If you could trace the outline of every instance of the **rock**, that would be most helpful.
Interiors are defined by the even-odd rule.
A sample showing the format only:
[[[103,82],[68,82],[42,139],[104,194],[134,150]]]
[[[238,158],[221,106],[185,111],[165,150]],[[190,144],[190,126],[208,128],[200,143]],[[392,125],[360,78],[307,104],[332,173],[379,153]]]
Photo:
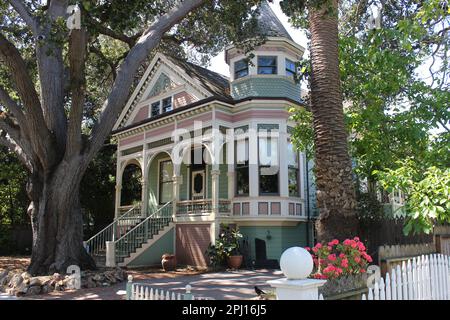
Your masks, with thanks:
[[[50,284],[53,279],[52,280],[52,276],[42,276],[37,278],[39,279],[39,280],[42,286],[45,285],[46,285]]]
[[[47,284],[48,285],[43,285],[41,288],[41,294],[45,294],[53,291],[53,287]]]
[[[95,274],[92,278],[94,281],[99,282],[103,282],[105,280],[105,276],[101,274]]]
[[[17,296],[19,295],[17,294],[22,295],[27,293],[29,288],[26,284],[22,282],[22,283],[17,286],[18,287],[13,288],[15,292],[15,295]]]
[[[10,280],[8,285],[10,288],[14,288],[20,285],[23,281],[23,280],[22,276],[18,274],[14,274]]]
[[[39,277],[34,277],[36,278],[31,278],[29,281],[29,285],[30,287],[35,286],[41,286],[42,284],[42,283]]]
[[[57,281],[55,285],[55,291],[64,291],[65,287],[64,289],[64,281],[62,280],[58,281]]]
[[[64,279],[62,275],[58,273],[54,273],[52,277],[54,280],[59,281]]]
[[[26,279],[24,280],[29,279],[33,277],[27,272],[23,272],[21,275],[23,279]]]
[[[117,282],[117,280],[115,276],[115,272],[113,271],[111,272],[105,272],[104,276],[106,279],[107,280],[111,283],[113,283],[113,284]]]
[[[30,286],[27,291],[26,294],[27,295],[36,295],[40,294],[42,290],[41,287],[42,286]]]
[[[10,280],[12,276],[11,273],[7,270],[6,270],[0,274],[0,287],[3,286],[5,286]]]

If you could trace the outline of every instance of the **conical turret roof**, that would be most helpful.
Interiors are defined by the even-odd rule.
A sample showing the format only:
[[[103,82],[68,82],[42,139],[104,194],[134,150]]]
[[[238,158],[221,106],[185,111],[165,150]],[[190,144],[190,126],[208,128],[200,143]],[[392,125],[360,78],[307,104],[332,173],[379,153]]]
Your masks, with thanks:
[[[270,37],[283,37],[293,41],[293,40],[276,15],[271,8],[267,1],[262,1],[259,10],[259,14],[257,18],[258,22],[258,33],[263,36]]]

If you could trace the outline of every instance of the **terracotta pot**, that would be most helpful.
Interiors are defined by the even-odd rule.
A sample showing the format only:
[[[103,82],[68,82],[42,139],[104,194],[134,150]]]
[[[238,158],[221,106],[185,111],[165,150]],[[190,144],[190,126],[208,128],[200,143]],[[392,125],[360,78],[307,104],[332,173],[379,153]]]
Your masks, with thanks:
[[[162,256],[162,262],[161,260],[162,266],[162,268],[166,271],[174,271],[176,268],[177,263],[175,255],[166,254]]]
[[[241,267],[243,260],[243,256],[241,255],[236,255],[228,257],[227,262],[228,260],[228,266],[233,269],[238,269]]]

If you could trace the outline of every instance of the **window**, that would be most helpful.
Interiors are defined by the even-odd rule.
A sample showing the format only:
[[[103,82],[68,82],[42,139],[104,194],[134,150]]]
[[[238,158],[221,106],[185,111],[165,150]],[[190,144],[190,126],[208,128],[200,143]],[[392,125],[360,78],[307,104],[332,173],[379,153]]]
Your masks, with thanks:
[[[172,180],[173,174],[173,165],[170,160],[160,161],[159,188],[159,203],[164,204],[172,200],[173,196],[173,184]]]
[[[151,104],[151,117],[152,117],[156,116],[160,114],[160,102],[158,101],[156,102]]]
[[[286,74],[287,76],[291,76],[293,77],[296,73],[296,66],[295,62],[292,61],[288,59],[286,59]]]
[[[299,197],[299,161],[298,152],[290,141],[288,141],[287,147],[288,177],[288,182],[289,196],[294,197]]]
[[[237,136],[237,140],[235,143],[235,164],[236,184],[236,196],[249,196],[249,141],[245,134],[249,127],[244,127],[242,128],[238,128],[234,131]]]
[[[162,100],[162,111],[163,113],[168,112],[172,110],[173,110],[172,105],[172,97],[168,97],[168,98]]]
[[[258,59],[258,74],[277,74],[277,57],[275,56],[259,56]]]
[[[279,174],[278,141],[278,125],[258,125],[259,168],[259,187],[261,195],[279,195]]]
[[[244,77],[248,75],[248,64],[246,60],[247,59],[243,59],[236,62],[235,61],[234,67],[235,77],[233,78],[238,79]]]

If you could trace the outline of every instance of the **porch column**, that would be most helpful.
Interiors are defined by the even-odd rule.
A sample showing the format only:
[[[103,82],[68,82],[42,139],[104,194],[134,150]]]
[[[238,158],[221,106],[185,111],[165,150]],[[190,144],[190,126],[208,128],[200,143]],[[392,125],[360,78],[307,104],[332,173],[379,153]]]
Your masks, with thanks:
[[[148,213],[148,160],[147,147],[147,143],[144,143],[143,149],[142,166],[142,193],[141,202],[142,200],[141,207],[142,213],[146,216]]]
[[[119,211],[121,200],[121,192],[122,186],[121,181],[118,181],[118,184],[116,184],[115,189],[115,218],[118,218],[119,216]]]
[[[220,170],[218,169],[215,169],[211,170],[211,182],[212,188],[211,192],[212,198],[212,216],[211,216],[214,222],[212,223],[211,230],[211,241],[214,245],[215,244],[215,240],[218,236],[220,227],[219,222],[219,180]]]
[[[180,175],[176,175],[176,173],[173,177],[173,204],[172,202],[173,208],[173,219],[175,220],[176,215],[177,211],[177,204],[180,199],[180,186],[182,183],[182,178],[184,178]]]

